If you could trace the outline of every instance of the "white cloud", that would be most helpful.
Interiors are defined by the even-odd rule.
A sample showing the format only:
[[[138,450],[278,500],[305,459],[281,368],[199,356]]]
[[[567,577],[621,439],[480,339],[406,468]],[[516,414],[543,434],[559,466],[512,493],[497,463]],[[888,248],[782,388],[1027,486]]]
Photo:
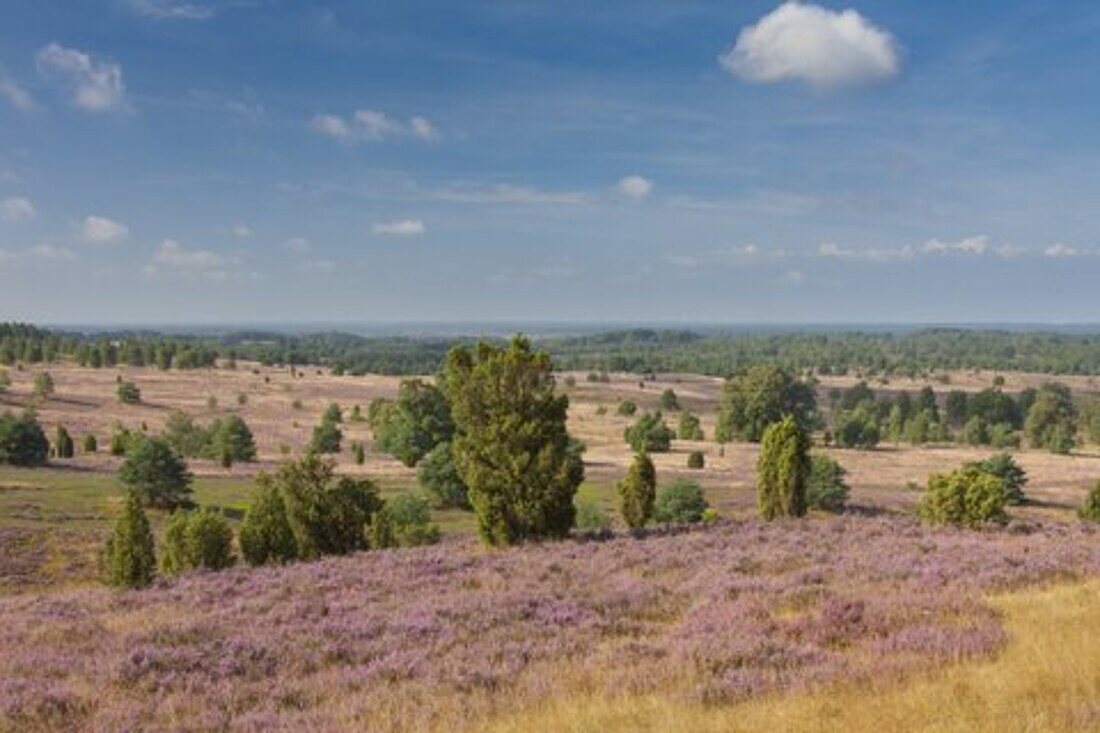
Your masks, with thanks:
[[[220,254],[211,250],[185,247],[175,240],[165,238],[143,270],[146,275],[155,276],[163,272],[173,272],[214,281],[224,281],[239,274],[239,268],[242,264],[240,257]],[[253,279],[258,276],[252,272]]]
[[[12,79],[5,77],[0,77],[0,98],[4,99],[12,106],[21,111],[29,111],[34,109],[36,105],[32,96],[24,89]]]
[[[76,254],[71,249],[50,244],[38,244],[26,250],[25,254],[28,258],[51,261],[66,261],[76,259]]]
[[[248,225],[242,224],[237,224],[230,228],[230,234],[237,239],[248,239],[254,237],[254,231]]]
[[[883,81],[896,76],[900,68],[900,53],[895,40],[890,33],[872,24],[855,10],[833,11],[816,5],[790,1],[783,4],[757,22],[741,30],[733,47],[719,57],[719,62],[728,72],[750,82],[766,83],[801,81],[818,88],[850,86]]]
[[[423,235],[427,228],[422,220],[404,219],[377,223],[372,226],[372,232],[377,235],[384,236],[410,237]]]
[[[795,284],[799,284],[805,281],[806,277],[805,273],[802,270],[792,269],[784,272],[781,281],[786,283]]]
[[[284,244],[285,249],[296,254],[305,254],[310,252],[312,248],[310,243],[306,238],[300,237],[296,237],[286,241]]]
[[[926,254],[941,254],[956,253],[975,256],[984,255],[989,247],[989,238],[985,235],[976,235],[954,242],[945,242],[938,239],[930,239],[921,247],[921,251]]]
[[[215,9],[211,6],[188,3],[173,2],[169,0],[127,0],[128,6],[137,14],[141,16],[159,20],[205,20],[213,17],[216,13]]]
[[[435,193],[434,197],[440,200],[459,203],[486,204],[514,204],[518,205],[557,204],[575,205],[588,203],[591,199],[588,194],[576,191],[546,191],[532,187],[507,184],[499,184],[487,187],[459,187],[441,190]]]
[[[89,216],[84,219],[81,229],[81,234],[85,241],[95,244],[113,244],[125,239],[129,234],[129,228],[123,224],[105,217],[95,216]]]
[[[1061,258],[1076,257],[1086,255],[1087,251],[1081,248],[1060,243],[1056,243],[1045,247],[1043,251],[1043,256],[1051,258]]]
[[[845,247],[833,242],[826,242],[819,245],[817,253],[820,257],[841,259],[864,260],[875,262],[882,262],[901,259],[911,259],[915,253],[913,247],[905,246],[897,248],[879,248],[857,249]]]
[[[621,195],[636,200],[642,200],[649,196],[653,189],[654,185],[652,181],[639,175],[631,175],[621,178],[617,185],[617,189]]]
[[[35,208],[29,199],[22,197],[12,197],[0,202],[0,221],[13,222],[23,221],[31,219],[35,217],[37,213]]]
[[[117,63],[97,61],[87,54],[74,49],[65,48],[56,43],[52,43],[38,51],[37,62],[39,70],[64,77],[72,88],[72,101],[76,106],[89,111],[106,111],[123,108],[125,92],[121,68]]]
[[[438,139],[438,133],[434,127],[426,118],[419,116],[412,117],[407,124],[390,117],[381,111],[366,109],[356,111],[348,120],[337,115],[325,114],[317,114],[309,121],[309,126],[315,133],[332,138],[344,143],[377,142],[390,138],[409,135],[425,141]]]

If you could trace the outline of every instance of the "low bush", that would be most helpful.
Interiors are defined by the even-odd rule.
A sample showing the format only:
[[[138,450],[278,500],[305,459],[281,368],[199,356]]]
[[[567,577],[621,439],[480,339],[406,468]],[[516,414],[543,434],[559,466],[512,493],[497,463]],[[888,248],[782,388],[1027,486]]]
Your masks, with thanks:
[[[697,470],[705,468],[705,457],[702,451],[693,451],[688,455],[687,462],[687,468]]]
[[[106,583],[116,587],[137,588],[148,586],[155,576],[156,562],[152,532],[148,519],[142,507],[142,499],[135,491],[129,491],[122,513],[118,518],[107,542],[104,554],[105,576]]]
[[[1100,522],[1100,482],[1097,483],[1088,494],[1079,512],[1079,516],[1083,519],[1094,522]]]
[[[704,514],[709,507],[699,483],[681,478],[661,487],[658,493],[654,507],[654,519],[660,523],[695,523],[703,520]]]
[[[815,454],[811,456],[810,471],[806,487],[807,508],[830,512],[841,512],[845,508],[849,492],[849,488],[845,481],[846,471],[837,461],[826,455]]]
[[[48,461],[50,444],[33,411],[28,410],[18,417],[10,412],[0,415],[0,463],[26,467],[43,465]]]
[[[932,524],[952,524],[958,526],[974,528],[993,522],[1004,522],[1007,518],[1004,509],[1007,499],[1004,483],[1000,478],[972,465],[968,465],[947,474],[935,474],[929,477],[925,494],[918,507],[918,515],[926,522]]]
[[[610,529],[612,521],[610,516],[595,500],[585,499],[580,499],[575,502],[576,510],[576,528],[584,532],[591,533],[603,533]]]
[[[656,453],[669,451],[674,435],[673,431],[666,425],[660,412],[647,413],[638,418],[635,423],[624,431],[624,439],[635,452],[641,452]]]
[[[400,494],[384,502],[382,507],[373,517],[370,528],[371,546],[379,549],[388,548],[421,546],[438,543],[440,536],[439,527],[430,521],[430,506],[425,498],[412,494]]]
[[[162,570],[167,574],[174,575],[197,569],[220,570],[231,566],[234,561],[232,546],[233,533],[226,519],[220,512],[210,508],[204,508],[194,512],[174,511],[166,523],[164,552],[162,558]]]

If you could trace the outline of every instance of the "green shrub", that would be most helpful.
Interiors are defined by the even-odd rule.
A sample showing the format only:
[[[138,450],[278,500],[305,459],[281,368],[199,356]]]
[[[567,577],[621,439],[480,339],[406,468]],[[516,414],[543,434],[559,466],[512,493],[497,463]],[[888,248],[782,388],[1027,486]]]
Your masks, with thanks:
[[[96,453],[98,449],[98,444],[95,435],[89,434],[83,438],[83,449],[85,453]]]
[[[1025,423],[1025,432],[1031,445],[1037,448],[1043,448],[1055,453],[1064,454],[1072,450],[1076,442],[1077,420],[1077,411],[1069,389],[1062,384],[1050,383],[1042,386],[1038,391],[1028,411]]]
[[[351,444],[351,449],[352,455],[356,465],[362,465],[365,463],[366,453],[363,443],[357,441]]]
[[[627,474],[617,485],[620,503],[620,512],[628,527],[634,530],[642,529],[652,516],[656,492],[656,469],[647,454],[643,451],[637,453]]]
[[[877,407],[873,401],[868,400],[859,403],[853,409],[841,412],[837,418],[833,434],[836,444],[841,447],[852,448],[872,448],[878,444],[881,438],[881,434],[878,422]]]
[[[810,471],[806,488],[807,508],[830,512],[841,512],[845,508],[849,492],[849,488],[845,481],[846,471],[837,461],[826,455],[815,454],[811,456]]]
[[[141,396],[139,388],[132,382],[123,382],[118,385],[117,393],[119,401],[124,404],[138,404],[141,400]]]
[[[55,448],[56,454],[58,458],[67,459],[73,457],[75,452],[75,444],[70,434],[64,426],[59,425],[56,429]]]
[[[793,416],[788,416],[773,424],[764,431],[757,469],[758,488],[757,493],[759,514],[767,521],[780,517],[799,517],[804,515],[806,510],[806,484],[810,471],[809,449],[810,437]]]
[[[1094,522],[1100,522],[1100,481],[1090,490],[1079,512],[1079,516],[1083,519]]]
[[[272,482],[261,481],[242,522],[239,533],[239,540],[243,556],[250,565],[261,565],[269,563],[284,563],[296,559],[298,555],[296,542],[287,517],[286,507],[278,486]]]
[[[637,411],[637,406],[635,402],[628,399],[624,399],[619,404],[617,408],[617,413],[622,416],[633,416]]]
[[[699,441],[704,440],[704,434],[699,419],[688,411],[684,411],[680,416],[677,433],[680,440],[688,440]]]
[[[701,521],[705,512],[709,506],[698,483],[683,479],[677,479],[662,487],[658,493],[654,508],[654,519],[660,523],[693,523]]]
[[[171,514],[166,525],[164,550],[162,558],[162,570],[167,574],[174,575],[197,569],[219,570],[229,567],[234,561],[232,546],[233,535],[228,522],[221,513],[211,508],[204,508],[194,512],[176,511]]]
[[[343,434],[336,423],[326,420],[314,428],[309,446],[310,451],[322,454],[334,454],[339,453]]]
[[[415,466],[419,461],[440,443],[452,441],[454,433],[454,425],[449,402],[441,390],[437,387],[417,379],[403,381],[399,387],[397,398],[384,409],[377,413],[374,428],[379,447],[409,467]]]
[[[985,445],[990,443],[989,429],[985,421],[980,417],[975,415],[968,420],[964,424],[960,438],[963,443],[974,446]]]
[[[677,395],[673,389],[670,388],[663,391],[659,399],[659,405],[661,410],[670,412],[679,410],[680,408]]]
[[[118,474],[120,480],[151,506],[168,509],[173,509],[190,504],[192,478],[182,457],[162,438],[142,438],[134,441]]]
[[[693,451],[688,455],[687,462],[687,468],[696,470],[705,468],[705,457],[703,452],[699,451]]]
[[[116,425],[113,430],[109,442],[109,453],[113,456],[124,456],[138,437],[133,432],[126,428],[120,425]]]
[[[1003,480],[970,464],[947,474],[935,474],[929,477],[926,492],[917,510],[919,516],[926,522],[932,524],[949,524],[973,528],[989,522],[1002,522],[1007,518],[1004,510],[1006,495]]]
[[[400,494],[384,502],[381,509],[373,516],[370,529],[372,547],[379,548],[410,547],[433,544],[439,542],[440,534],[439,527],[430,521],[430,506],[424,498],[413,494]]]
[[[47,462],[49,453],[49,442],[37,420],[33,411],[28,410],[18,417],[9,412],[0,415],[0,463],[26,467],[43,465]]]
[[[104,555],[106,580],[110,585],[118,587],[139,588],[149,585],[155,576],[156,566],[153,537],[148,519],[142,507],[142,500],[135,491],[128,491],[122,514],[117,519],[111,535],[107,541]]]
[[[342,423],[343,420],[341,408],[337,403],[330,403],[326,408],[322,415],[321,422],[329,422],[337,424]]]
[[[33,384],[33,393],[36,398],[40,400],[45,400],[52,396],[55,390],[55,384],[51,374],[48,372],[41,372],[35,376]]]
[[[1004,484],[1006,503],[1012,505],[1023,504],[1026,500],[1023,489],[1029,480],[1026,473],[1009,453],[1001,453],[984,460],[967,464],[999,478]]]
[[[1020,445],[1020,438],[1013,427],[1011,423],[1005,422],[995,423],[989,427],[989,445],[998,448],[1018,448]]]
[[[624,431],[624,439],[635,452],[659,453],[669,451],[674,434],[670,428],[665,424],[661,412],[655,413],[646,413],[637,419],[634,424]]]
[[[448,441],[439,444],[420,461],[417,472],[418,482],[431,499],[436,508],[456,508],[467,509],[471,508],[468,493],[468,489],[455,467],[451,445]]]
[[[579,530],[590,533],[603,533],[610,529],[612,521],[608,513],[594,500],[586,499],[580,499],[575,502],[576,508],[576,525]]]

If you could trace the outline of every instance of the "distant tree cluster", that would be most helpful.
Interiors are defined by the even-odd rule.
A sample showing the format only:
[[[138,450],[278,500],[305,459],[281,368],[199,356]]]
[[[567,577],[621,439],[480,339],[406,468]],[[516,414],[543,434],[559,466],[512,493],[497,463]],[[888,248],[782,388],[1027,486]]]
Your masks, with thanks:
[[[255,460],[257,451],[253,433],[243,418],[233,415],[217,418],[205,427],[197,424],[191,417],[182,411],[174,410],[167,418],[163,434],[168,443],[184,456],[192,458],[199,457],[217,460],[227,467],[236,462],[249,462]]]

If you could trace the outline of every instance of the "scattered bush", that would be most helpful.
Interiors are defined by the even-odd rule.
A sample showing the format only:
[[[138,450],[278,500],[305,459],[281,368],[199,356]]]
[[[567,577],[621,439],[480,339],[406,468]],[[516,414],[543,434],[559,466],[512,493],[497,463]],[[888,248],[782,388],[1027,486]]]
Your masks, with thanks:
[[[974,528],[989,522],[1003,522],[1006,518],[1004,510],[1006,495],[1003,480],[970,464],[947,474],[935,474],[929,477],[926,492],[917,510],[919,516],[926,522],[932,524],[946,524]]]
[[[1100,522],[1100,482],[1098,482],[1087,495],[1083,504],[1079,511],[1079,516],[1083,519],[1095,522]]]
[[[685,440],[700,441],[704,440],[704,434],[700,423],[699,418],[687,411],[681,413],[678,426],[678,439]]]
[[[109,453],[113,456],[124,456],[138,437],[131,431],[123,426],[115,424],[109,442]]]
[[[670,428],[666,425],[660,412],[646,413],[637,419],[634,424],[624,431],[624,439],[635,452],[659,453],[669,451],[674,434]]]
[[[1026,471],[1021,467],[1009,453],[1001,453],[984,460],[966,464],[997,477],[1003,482],[1006,503],[1010,505],[1022,505],[1026,500],[1023,488],[1028,482]]]
[[[287,517],[286,507],[279,487],[272,481],[259,481],[257,490],[241,524],[239,534],[239,540],[243,556],[250,565],[261,565],[269,563],[283,563],[291,561],[298,557],[297,545]]]
[[[337,403],[330,403],[326,408],[322,415],[321,422],[330,422],[336,424],[342,423],[343,419],[341,408]]]
[[[1040,387],[1027,414],[1025,425],[1025,432],[1032,447],[1043,448],[1054,453],[1066,454],[1075,446],[1077,426],[1077,412],[1069,389],[1062,384],[1050,383]]]
[[[637,406],[635,402],[628,399],[624,399],[619,404],[617,408],[617,413],[622,416],[633,416],[637,411]]]
[[[656,494],[656,471],[651,459],[642,451],[637,453],[627,474],[617,485],[620,503],[620,512],[628,527],[634,530],[642,529],[652,516]]]
[[[829,512],[840,512],[844,510],[848,498],[849,488],[845,481],[846,471],[837,461],[826,455],[814,454],[811,458],[809,475],[806,488],[806,502],[808,508]]]
[[[757,469],[758,488],[757,493],[759,513],[764,519],[769,521],[781,517],[802,517],[806,510],[806,484],[810,471],[809,449],[810,445],[809,436],[793,415],[789,415],[780,421],[772,424],[764,431]]]
[[[166,524],[164,549],[162,559],[162,569],[166,574],[173,575],[196,569],[221,570],[233,564],[232,531],[227,520],[220,512],[208,507],[193,512],[177,511],[171,514]]]
[[[705,468],[705,457],[703,452],[699,451],[693,451],[688,455],[687,462],[687,468],[696,470]]]
[[[451,443],[445,442],[439,444],[420,461],[417,473],[419,484],[432,500],[435,508],[456,508],[471,509],[467,487],[454,464]]]
[[[9,411],[0,416],[0,463],[26,467],[43,465],[47,462],[49,453],[49,442],[37,420],[33,411],[29,410],[18,418]]]
[[[847,448],[862,448],[867,449],[875,447],[881,439],[877,408],[873,401],[866,400],[856,405],[853,409],[842,412],[838,415],[834,428],[833,435],[836,445]]]
[[[720,397],[715,437],[720,443],[737,439],[759,442],[769,425],[790,415],[806,430],[818,422],[814,391],[811,385],[774,366],[760,365],[751,368],[744,373],[730,378],[723,387]]]
[[[309,446],[310,451],[322,454],[335,454],[340,452],[343,434],[337,424],[330,421],[324,420],[314,428]]]
[[[65,459],[72,458],[75,453],[75,444],[70,434],[64,426],[59,425],[56,429],[55,448],[56,456],[61,459]]]
[[[377,548],[413,547],[438,543],[440,536],[439,527],[430,521],[430,506],[424,498],[413,494],[400,494],[384,502],[381,508],[373,517],[370,528],[371,546]]]
[[[127,452],[125,460],[118,473],[119,479],[150,506],[167,509],[176,509],[190,504],[192,475],[188,471],[183,458],[162,438],[142,438],[135,440]]]
[[[95,435],[89,434],[83,438],[83,449],[85,453],[96,453],[98,449],[98,444]]]
[[[673,389],[669,388],[662,392],[662,393],[659,399],[660,410],[669,412],[678,411],[680,408],[677,395]]]
[[[660,523],[693,523],[702,521],[704,513],[709,507],[702,490],[697,482],[683,479],[677,479],[661,487],[656,498],[654,509],[654,519]]]
[[[351,450],[353,459],[357,465],[363,465],[365,462],[366,452],[363,443],[357,441],[351,444]]]
[[[139,389],[135,383],[131,382],[123,382],[118,385],[117,394],[119,401],[124,404],[138,404],[141,400],[141,394]]]
[[[33,384],[33,393],[36,398],[40,400],[46,400],[55,393],[55,384],[51,374],[48,372],[41,372],[35,376]]]
[[[580,530],[587,533],[601,534],[610,530],[612,521],[610,516],[596,501],[589,499],[580,499],[575,503],[576,509],[576,527]]]
[[[156,566],[153,536],[148,519],[142,507],[142,499],[135,491],[128,491],[122,514],[117,519],[111,535],[107,541],[104,556],[106,582],[115,587],[140,588],[149,585],[155,576]]]

